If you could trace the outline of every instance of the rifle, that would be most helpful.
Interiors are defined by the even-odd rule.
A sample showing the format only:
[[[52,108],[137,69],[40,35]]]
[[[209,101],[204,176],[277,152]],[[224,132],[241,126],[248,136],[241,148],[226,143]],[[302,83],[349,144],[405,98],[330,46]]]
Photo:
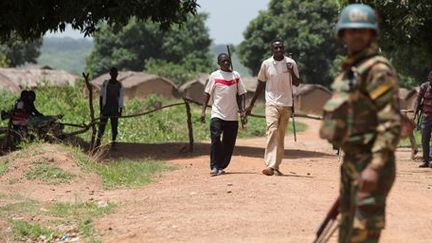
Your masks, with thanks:
[[[295,110],[294,105],[295,107],[294,93],[293,95],[294,90],[292,86],[292,113],[291,118],[292,116],[292,121],[293,131],[294,139],[295,143],[297,141],[296,130],[295,114]],[[288,57],[292,58],[292,53],[289,53]],[[288,63],[287,64],[288,66]]]
[[[328,212],[326,217],[324,220],[321,224],[317,232],[316,233],[316,237],[313,243],[316,243],[327,242],[338,227],[335,227],[332,231],[331,229],[339,213],[340,200],[339,196],[335,201],[332,206]]]
[[[242,113],[244,113],[244,109],[241,109],[244,107],[242,98],[237,93],[236,98],[237,104],[240,111],[242,111]],[[246,114],[241,114],[240,117],[241,122],[242,126],[242,128],[246,128],[247,126],[247,118]],[[230,66],[232,71],[234,71],[233,66],[232,60],[231,57],[231,53],[229,45],[227,45],[227,49],[228,55],[230,62]],[[238,88],[238,82],[237,84],[237,90]]]

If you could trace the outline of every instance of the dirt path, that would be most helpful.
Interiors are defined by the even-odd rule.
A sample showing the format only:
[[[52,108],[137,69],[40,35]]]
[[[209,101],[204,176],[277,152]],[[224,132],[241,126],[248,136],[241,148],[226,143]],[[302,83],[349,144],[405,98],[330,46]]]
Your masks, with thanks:
[[[260,174],[263,167],[264,138],[238,140],[236,150],[226,175],[214,177],[209,176],[208,154],[209,144],[197,144],[195,151],[192,155],[178,154],[182,145],[174,144],[172,146],[120,144],[119,151],[126,151],[113,153],[113,157],[130,157],[153,156],[161,157],[176,165],[179,169],[164,174],[153,184],[136,190],[119,190],[104,192],[97,196],[122,203],[114,215],[110,215],[95,222],[97,228],[102,234],[102,242],[312,242],[315,231],[338,192],[339,163],[330,146],[317,138],[318,121],[303,120],[309,125],[308,131],[298,135],[298,142],[294,143],[291,136],[286,136],[285,157],[281,169],[286,175],[282,177],[267,177]],[[398,175],[388,203],[388,228],[383,232],[382,242],[431,242],[430,231],[432,227],[432,169],[416,169],[417,163],[409,160],[409,150],[401,149],[398,153]]]

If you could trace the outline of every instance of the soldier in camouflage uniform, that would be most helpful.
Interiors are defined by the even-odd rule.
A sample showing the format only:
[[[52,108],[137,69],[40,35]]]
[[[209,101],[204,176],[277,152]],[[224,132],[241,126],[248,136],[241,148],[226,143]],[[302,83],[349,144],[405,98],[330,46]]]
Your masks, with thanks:
[[[395,179],[395,150],[400,138],[401,126],[401,118],[398,101],[398,86],[395,71],[386,59],[378,55],[378,28],[375,14],[373,9],[366,5],[358,4],[352,4],[343,9],[337,27],[337,35],[346,44],[348,55],[341,65],[341,72],[332,85],[334,92],[333,97],[324,105],[324,120],[320,130],[320,136],[328,140],[335,146],[340,147],[344,152],[341,174],[340,201],[341,222],[339,234],[339,242],[378,242],[381,232],[385,224],[385,213],[386,199]]]

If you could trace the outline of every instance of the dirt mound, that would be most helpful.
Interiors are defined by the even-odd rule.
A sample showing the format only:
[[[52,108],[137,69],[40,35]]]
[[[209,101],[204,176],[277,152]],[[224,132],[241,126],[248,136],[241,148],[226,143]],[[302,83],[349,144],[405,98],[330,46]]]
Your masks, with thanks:
[[[85,200],[93,195],[95,191],[102,190],[102,183],[99,177],[93,173],[83,170],[77,163],[72,152],[68,151],[59,145],[47,144],[41,144],[37,145],[33,145],[25,149],[7,155],[0,158],[3,161],[7,163],[7,170],[0,178],[0,193],[7,194],[19,192],[22,196],[40,201],[68,201]]]

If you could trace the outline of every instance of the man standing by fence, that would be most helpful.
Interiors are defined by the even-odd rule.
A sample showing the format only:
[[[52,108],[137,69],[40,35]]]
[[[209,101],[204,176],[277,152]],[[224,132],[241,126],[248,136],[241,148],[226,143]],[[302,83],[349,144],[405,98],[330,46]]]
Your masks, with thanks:
[[[236,140],[238,128],[238,110],[243,116],[245,108],[244,105],[246,90],[239,73],[230,69],[230,57],[225,53],[220,53],[217,59],[220,69],[211,74],[205,88],[205,101],[203,105],[200,121],[205,123],[205,110],[211,97],[213,101],[210,125],[211,143],[210,162],[211,176],[221,175],[225,173],[224,169],[229,165],[234,148]],[[240,108],[237,102],[237,96],[240,96]]]
[[[267,144],[266,145],[264,159],[267,168],[262,171],[263,174],[269,176],[274,175],[282,175],[279,169],[281,163],[284,155],[284,140],[289,118],[292,114],[294,104],[293,95],[293,85],[297,86],[302,82],[300,78],[296,62],[291,58],[284,56],[284,43],[280,40],[274,40],[271,45],[273,56],[265,60],[262,64],[258,76],[258,85],[254,95],[246,111],[250,114],[256,100],[265,87],[265,91],[266,109],[265,107]]]
[[[100,147],[102,137],[103,137],[107,121],[110,119],[112,131],[112,149],[115,145],[118,132],[118,118],[121,114],[123,109],[123,88],[121,83],[117,80],[118,72],[116,68],[112,67],[110,70],[110,79],[103,82],[100,92],[100,103],[99,101],[100,109],[100,121],[97,139],[96,143],[96,147]]]

